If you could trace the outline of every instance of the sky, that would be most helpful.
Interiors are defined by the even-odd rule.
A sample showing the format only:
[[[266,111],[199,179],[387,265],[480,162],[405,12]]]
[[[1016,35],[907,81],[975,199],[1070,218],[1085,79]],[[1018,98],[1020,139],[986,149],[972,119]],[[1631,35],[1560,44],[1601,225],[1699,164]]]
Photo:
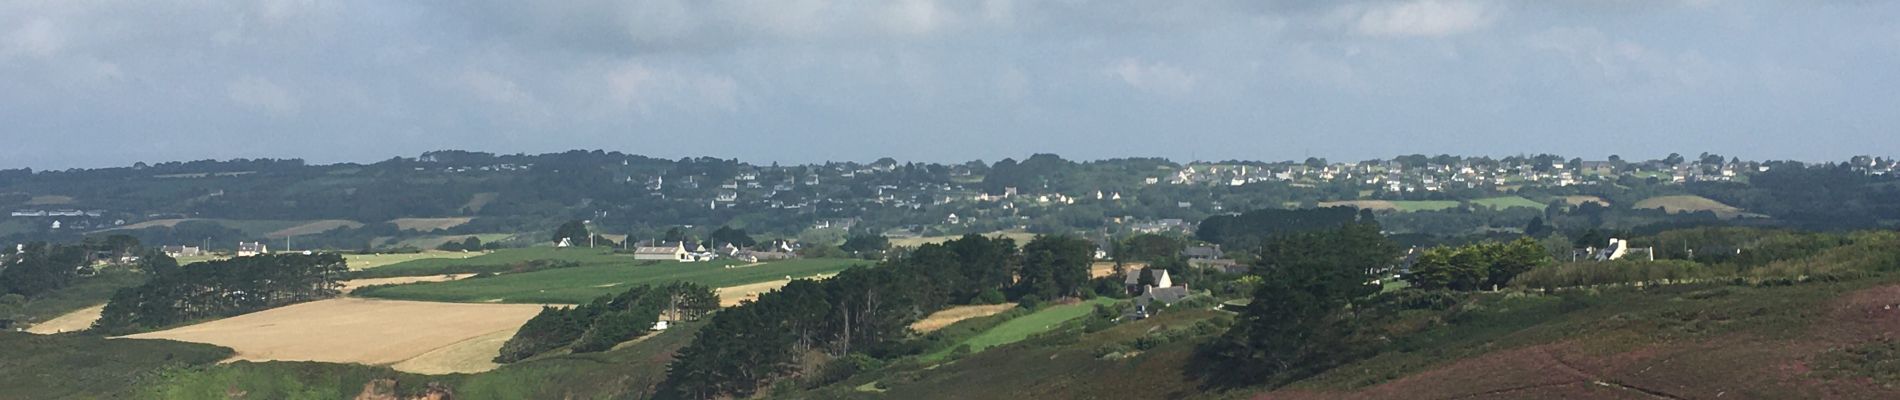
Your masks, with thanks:
[[[1852,155],[1900,156],[1900,1],[1542,0],[1149,1],[1145,0],[653,1],[342,0],[178,1],[0,0],[0,168],[56,169],[198,159],[300,158],[314,162],[371,162],[446,148],[519,154],[598,148],[659,157],[710,156],[756,162],[870,161],[879,158],[947,162],[1056,153],[1071,159],[1165,157],[1177,160],[1360,160],[1416,153],[1503,156],[1546,152],[1598,160],[1614,153],[1630,160],[1707,152],[1752,159],[1843,160]]]

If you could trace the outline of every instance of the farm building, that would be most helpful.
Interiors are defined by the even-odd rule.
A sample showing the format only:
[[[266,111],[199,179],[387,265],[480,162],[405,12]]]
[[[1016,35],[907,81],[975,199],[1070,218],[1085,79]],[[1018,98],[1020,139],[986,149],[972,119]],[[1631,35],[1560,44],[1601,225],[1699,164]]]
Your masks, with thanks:
[[[680,243],[675,242],[668,245],[664,244],[656,246],[643,246],[637,247],[634,256],[636,260],[668,260],[685,262],[689,261],[693,261],[693,256],[685,250],[684,246]]]
[[[1125,275],[1125,286],[1130,295],[1144,295],[1156,289],[1174,287],[1171,277],[1167,270],[1155,268],[1145,268],[1147,269],[1134,270],[1130,273]],[[1139,281],[1142,274],[1148,274],[1152,279],[1152,283],[1144,285]]]
[[[268,245],[262,242],[240,242],[238,245],[237,256],[242,257],[265,254],[269,253]]]
[[[175,245],[163,246],[162,250],[166,255],[174,258],[183,257],[190,257],[202,255],[203,253],[202,249],[197,246]]]

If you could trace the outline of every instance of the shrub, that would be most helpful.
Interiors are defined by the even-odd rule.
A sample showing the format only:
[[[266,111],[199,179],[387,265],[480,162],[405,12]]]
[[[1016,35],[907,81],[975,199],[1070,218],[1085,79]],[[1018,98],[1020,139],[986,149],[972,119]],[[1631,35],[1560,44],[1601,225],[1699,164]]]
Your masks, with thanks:
[[[977,295],[975,301],[980,304],[1001,304],[1007,301],[1006,296],[999,290],[995,288],[990,288],[984,290]]]
[[[1021,308],[1028,309],[1035,309],[1040,306],[1041,300],[1037,295],[1025,295],[1019,299],[1018,303]]]

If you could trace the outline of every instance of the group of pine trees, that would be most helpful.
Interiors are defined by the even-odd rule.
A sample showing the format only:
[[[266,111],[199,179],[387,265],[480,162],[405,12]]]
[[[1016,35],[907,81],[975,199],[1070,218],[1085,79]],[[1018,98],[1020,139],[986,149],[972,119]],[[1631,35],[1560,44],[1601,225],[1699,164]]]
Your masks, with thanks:
[[[647,334],[659,321],[695,321],[717,309],[720,303],[713,290],[707,286],[688,282],[675,282],[657,287],[645,285],[633,287],[622,293],[597,297],[589,303],[575,307],[547,307],[523,325],[511,339],[504,343],[495,361],[501,363],[511,363],[566,346],[575,353],[606,351],[619,343]]]
[[[0,295],[16,294],[26,298],[32,298],[67,287],[81,278],[95,262],[116,262],[128,256],[141,254],[142,250],[137,239],[122,234],[103,237],[91,237],[77,244],[58,244],[36,243],[20,245],[16,248],[0,249]]]
[[[153,253],[142,259],[140,266],[149,276],[147,282],[139,286],[120,290],[111,298],[93,329],[109,334],[121,334],[146,331],[202,319],[236,315],[301,302],[333,297],[340,293],[337,280],[347,269],[343,256],[331,253],[305,254],[290,253],[261,255],[195,263],[180,267],[175,260],[160,253]]]
[[[1251,274],[1259,278],[1251,303],[1242,310],[1234,326],[1219,339],[1205,344],[1200,355],[1207,359],[1202,376],[1214,385],[1284,384],[1367,355],[1372,344],[1384,340],[1380,331],[1365,329],[1378,314],[1371,312],[1407,295],[1380,295],[1382,288],[1374,282],[1400,263],[1398,247],[1382,234],[1379,226],[1369,213],[1334,229],[1269,235],[1259,250]],[[1541,244],[1529,237],[1506,243],[1490,242],[1462,246],[1433,248],[1422,251],[1403,277],[1412,283],[1411,295],[1452,290],[1481,290],[1503,285],[1519,274],[1550,263],[1551,257]]]
[[[954,305],[1019,300],[1037,300],[1079,295],[1088,290],[1088,271],[1094,244],[1071,236],[1040,236],[1019,249],[1012,239],[968,235],[942,244],[927,244],[875,267],[852,268],[824,281],[798,280],[760,298],[716,313],[690,345],[679,351],[668,372],[668,381],[674,392],[684,398],[749,397],[778,380],[797,375],[814,353],[837,357],[856,354],[886,357],[918,352],[908,325],[932,312]]]
[[[1404,278],[1415,287],[1422,289],[1446,289],[1464,291],[1495,289],[1506,285],[1519,274],[1550,263],[1552,259],[1545,248],[1535,240],[1525,237],[1509,243],[1489,242],[1456,247],[1438,247],[1422,250]]]

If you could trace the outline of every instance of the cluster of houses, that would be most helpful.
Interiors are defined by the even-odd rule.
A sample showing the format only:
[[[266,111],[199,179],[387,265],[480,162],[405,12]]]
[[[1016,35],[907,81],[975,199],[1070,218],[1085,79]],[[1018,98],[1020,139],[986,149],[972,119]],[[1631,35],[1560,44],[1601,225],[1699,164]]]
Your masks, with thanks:
[[[1502,161],[1461,159],[1445,162],[1406,163],[1399,160],[1322,164],[1292,164],[1244,165],[1190,164],[1165,176],[1153,176],[1145,179],[1144,184],[1205,185],[1239,186],[1257,182],[1279,181],[1302,185],[1342,182],[1351,182],[1374,186],[1393,193],[1434,192],[1455,189],[1490,188],[1505,186],[1559,186],[1592,185],[1615,181],[1623,176],[1654,177],[1670,183],[1730,181],[1746,171],[1765,171],[1767,167],[1758,162],[1728,161],[1719,162],[1694,160],[1672,163],[1657,161],[1626,163],[1608,161],[1542,160],[1531,158],[1515,158]],[[1864,162],[1869,172],[1892,171],[1900,167],[1892,160],[1866,158]]]
[[[161,252],[172,258],[205,256],[213,253],[199,246],[189,245],[165,245],[160,248]],[[235,255],[239,257],[246,257],[271,253],[269,246],[266,242],[256,241],[258,242],[239,242],[236,247]]]
[[[648,242],[632,244],[635,260],[652,260],[686,262],[700,262],[726,258],[748,262],[759,262],[781,260],[795,258],[795,244],[789,241],[779,240],[769,245],[769,250],[757,250],[740,248],[731,244],[726,244],[716,247],[686,241],[672,242]]]

